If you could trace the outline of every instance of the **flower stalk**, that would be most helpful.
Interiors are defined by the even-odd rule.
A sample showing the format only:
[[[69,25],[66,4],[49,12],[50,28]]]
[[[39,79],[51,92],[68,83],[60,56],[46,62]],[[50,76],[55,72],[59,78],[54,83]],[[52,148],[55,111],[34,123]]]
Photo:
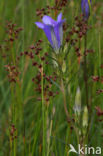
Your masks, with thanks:
[[[69,115],[66,101],[66,96],[64,83],[62,78],[61,80],[61,90],[63,95],[64,107],[65,113],[68,120],[70,120],[70,116]]]
[[[42,156],[45,156],[46,154],[46,128],[45,123],[46,125],[45,116],[45,111],[44,98],[43,84],[43,64],[42,62],[41,75],[41,93],[42,107],[42,113],[43,127],[43,149]]]
[[[85,89],[86,103],[88,109],[89,109],[88,96],[88,79],[87,72],[88,74],[87,67],[87,58],[86,54],[87,44],[87,34],[86,32],[84,39],[84,75]]]

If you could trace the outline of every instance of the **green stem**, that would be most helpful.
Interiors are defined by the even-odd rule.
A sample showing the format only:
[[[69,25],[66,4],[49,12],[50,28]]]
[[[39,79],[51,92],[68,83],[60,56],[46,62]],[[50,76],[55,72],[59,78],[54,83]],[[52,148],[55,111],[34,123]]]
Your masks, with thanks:
[[[49,139],[47,149],[47,156],[49,156],[50,152],[50,138],[52,130],[53,120],[51,120],[50,124],[49,135]]]
[[[42,66],[41,73],[41,91],[42,105],[42,113],[43,127],[43,151],[42,155],[45,156],[46,156],[46,147],[45,149],[46,141],[46,134],[45,121],[46,123],[45,118],[45,110],[44,101],[44,97],[43,84],[43,68]],[[42,63],[42,65],[43,65],[43,64]]]
[[[66,99],[66,95],[65,90],[63,79],[61,79],[61,90],[63,95],[64,107],[65,113],[68,120],[70,119],[67,107]]]
[[[90,117],[89,113],[90,115],[89,111],[90,112],[89,102],[88,99],[89,101],[88,92],[88,77],[87,73],[88,75],[87,66],[87,57],[86,53],[87,47],[87,32],[84,39],[84,76],[85,88],[85,92],[86,104],[88,111],[88,115],[89,115],[88,119],[88,126],[87,130],[86,135],[83,141],[85,142],[82,142],[87,144],[89,137],[88,138],[89,124],[90,118],[89,117]]]
[[[12,103],[12,122],[16,127],[16,115],[15,102],[15,92],[13,84],[11,84],[11,89]],[[10,153],[13,153],[13,156],[16,156],[16,143],[17,145],[16,141],[17,142],[14,138],[13,142],[11,139],[12,143],[13,144],[9,143],[11,144],[11,148],[14,148],[12,149],[14,150],[10,149],[13,151]]]
[[[88,82],[87,69],[87,58],[86,54],[87,46],[87,34],[85,35],[84,48],[84,74],[85,88],[86,102],[86,104],[89,111],[88,95]]]
[[[12,146],[12,140],[10,135],[10,156],[12,156],[13,150],[13,146],[12,148],[13,144]]]

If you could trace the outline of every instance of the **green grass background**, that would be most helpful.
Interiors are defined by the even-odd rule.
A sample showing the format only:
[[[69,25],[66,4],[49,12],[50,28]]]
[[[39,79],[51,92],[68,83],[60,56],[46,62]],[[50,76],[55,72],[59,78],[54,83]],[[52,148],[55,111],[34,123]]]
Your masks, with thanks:
[[[36,100],[37,95],[34,90],[34,85],[32,81],[32,77],[36,74],[35,68],[32,67],[32,63],[24,58],[21,60],[20,65],[21,77],[23,76],[23,72],[26,61],[29,64],[27,69],[23,78],[23,82],[21,88],[17,85],[16,88],[16,95],[12,95],[11,92],[10,87],[4,65],[8,63],[0,56],[0,156],[10,156],[10,150],[9,131],[11,120],[11,107],[12,103],[15,103],[17,120],[16,122],[17,134],[16,152],[11,155],[18,156],[38,156],[42,155],[41,149],[42,145],[42,112],[41,103]],[[35,26],[33,22],[41,20],[36,16],[36,9],[44,7],[47,5],[54,5],[54,0],[8,0],[0,0],[0,44],[2,45],[7,35],[5,31],[6,29],[6,21],[13,21],[16,25],[25,29],[21,32],[18,40],[13,48],[13,52],[19,55],[21,51],[26,50],[29,46],[33,44],[39,39],[43,39],[43,51],[48,51],[48,47],[46,46],[47,40],[42,30],[37,29],[36,24]],[[94,83],[91,79],[91,75],[97,75],[102,76],[103,72],[103,69],[100,69],[100,66],[103,62],[103,1],[101,0],[98,1],[94,0],[92,3],[92,14],[90,18],[89,23],[93,28],[89,30],[88,37],[88,48],[94,49],[95,53],[88,56],[89,76],[89,83],[90,87],[89,94],[92,101],[92,110],[91,114],[92,120],[91,124],[90,133],[89,145],[94,147],[99,146],[103,148],[103,123],[98,121],[95,110],[95,106],[100,106],[103,110],[103,94],[97,95],[96,92],[97,89],[103,89],[103,84],[99,83]],[[63,101],[61,92],[53,99],[51,99],[48,109],[48,116],[52,115],[53,108],[55,109],[55,113],[52,120],[49,118],[49,129],[51,123],[52,125],[50,141],[50,149],[49,156],[67,156],[68,146],[65,145],[71,143],[77,148],[77,139],[74,131],[70,132],[69,124],[67,123],[65,114],[63,106]],[[82,78],[82,72],[80,67],[79,74],[75,74],[79,67],[78,68],[76,57],[73,50],[71,50],[68,61],[70,65],[70,71],[73,72],[69,74],[70,82],[70,92],[67,96],[68,106],[69,109],[69,106],[73,107],[75,100],[76,90],[79,85],[81,89],[82,101],[83,104],[84,86]],[[73,25],[74,21],[74,17],[80,14],[80,0],[69,0],[68,4],[63,12],[63,16],[66,20],[69,25],[69,30]],[[47,72],[52,74],[52,68],[47,68]],[[59,89],[54,85],[54,91]],[[23,141],[24,135],[25,133],[25,144]],[[52,12],[51,16],[54,17],[54,13]],[[23,109],[21,108],[23,103]],[[45,156],[48,154],[45,152]],[[71,110],[71,114],[73,113]]]

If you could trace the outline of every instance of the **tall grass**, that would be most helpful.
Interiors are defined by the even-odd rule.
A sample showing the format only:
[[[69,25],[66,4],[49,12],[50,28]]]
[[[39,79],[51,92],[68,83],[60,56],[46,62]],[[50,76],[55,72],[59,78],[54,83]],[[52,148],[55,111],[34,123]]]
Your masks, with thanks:
[[[70,148],[69,144],[72,144],[77,150],[78,143],[82,145],[88,144],[88,146],[96,147],[99,146],[103,149],[103,134],[102,130],[103,124],[102,120],[103,116],[96,113],[97,111],[96,106],[100,107],[103,111],[103,93],[96,94],[98,90],[103,88],[103,68],[100,67],[103,63],[103,28],[103,4],[102,0],[92,2],[91,13],[88,23],[91,27],[87,33],[87,38],[85,38],[86,43],[84,48],[84,38],[78,42],[81,54],[83,55],[85,47],[87,49],[93,49],[95,53],[89,53],[85,58],[81,57],[79,64],[74,48],[69,46],[65,44],[65,40],[66,36],[74,26],[76,16],[80,16],[81,12],[80,7],[80,0],[69,0],[66,6],[62,11],[63,13],[63,18],[66,18],[66,22],[68,25],[67,30],[64,34],[64,50],[69,52],[66,58],[66,67],[67,73],[60,74],[58,70],[53,68],[52,51],[42,30],[38,29],[34,23],[36,21],[40,21],[40,18],[36,14],[36,10],[48,6],[46,5],[54,6],[55,2],[54,0],[49,1],[47,0],[43,1],[39,0],[10,0],[12,1],[0,0],[0,45],[4,47],[0,51],[0,60],[1,64],[0,69],[0,156],[70,156],[76,155],[73,153],[68,153]],[[6,32],[7,28],[7,21],[11,21],[17,25],[16,28],[21,27],[24,29],[19,34],[18,39],[13,44],[9,45],[5,40],[9,37]],[[10,83],[9,81],[7,67],[11,63],[20,72],[16,78],[16,82]],[[74,107],[77,101],[76,97],[79,86],[81,99],[79,99],[82,108],[81,112],[81,116],[75,115]],[[31,50],[29,46],[36,46],[38,40],[44,40],[41,44],[42,50],[39,55],[35,55],[35,50]],[[33,78],[37,76],[38,72],[40,72],[41,93],[36,92],[37,86],[33,80]],[[44,78],[44,74],[54,77],[54,71],[57,75],[57,80],[50,78],[49,82]],[[22,51],[24,53],[27,51],[33,51],[34,57],[33,59],[25,54],[21,56]],[[46,64],[40,59],[48,51],[47,61],[50,64]],[[55,19],[59,12],[52,10],[49,15]],[[32,65],[35,60],[40,65],[41,63],[42,69]],[[53,96],[50,95],[48,101],[48,92],[45,92],[46,85],[50,85],[48,90]],[[86,128],[81,125],[86,119],[89,122]],[[99,81],[95,82],[92,77],[95,76],[99,76]],[[88,113],[83,112],[86,105],[88,109]],[[10,50],[5,50],[5,45],[9,46]],[[60,63],[63,57],[63,53],[59,59]],[[88,86],[86,80],[84,80],[87,75]],[[85,66],[83,66],[83,62],[85,59]],[[86,113],[87,118],[83,117]],[[20,58],[17,62],[18,55]],[[60,93],[56,95],[57,91]],[[60,82],[62,77],[62,83]]]

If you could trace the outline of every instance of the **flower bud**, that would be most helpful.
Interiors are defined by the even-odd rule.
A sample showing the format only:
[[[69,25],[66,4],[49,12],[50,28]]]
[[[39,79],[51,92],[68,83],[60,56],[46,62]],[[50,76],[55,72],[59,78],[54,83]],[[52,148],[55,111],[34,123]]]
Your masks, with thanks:
[[[78,87],[76,92],[75,101],[74,109],[75,115],[76,113],[79,117],[80,116],[81,108],[81,92],[79,87]]]
[[[88,125],[88,111],[87,106],[84,107],[83,120],[83,124],[82,122],[83,126],[83,134],[85,135],[86,134],[86,130],[88,129],[86,129]]]
[[[66,69],[66,65],[65,61],[63,61],[62,68],[62,72],[65,73]]]

